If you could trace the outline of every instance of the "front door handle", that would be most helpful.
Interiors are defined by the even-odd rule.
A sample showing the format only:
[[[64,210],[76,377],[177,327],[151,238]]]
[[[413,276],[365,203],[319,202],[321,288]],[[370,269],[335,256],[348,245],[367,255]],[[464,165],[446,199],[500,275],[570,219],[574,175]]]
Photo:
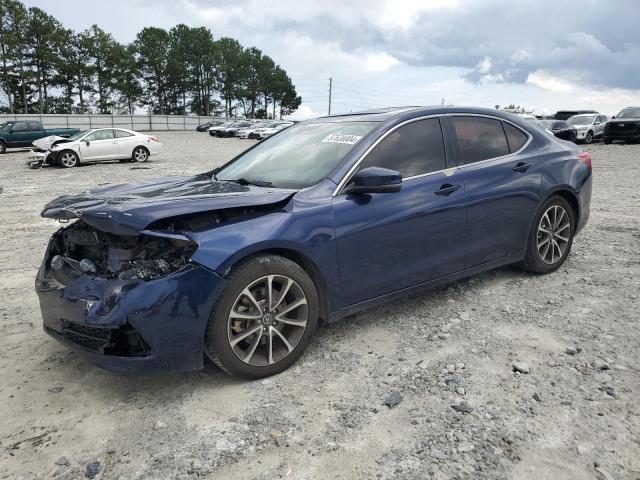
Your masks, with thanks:
[[[457,190],[461,187],[461,184],[449,184],[447,183],[442,185],[439,189],[434,192],[436,195],[440,195],[447,196]]]
[[[513,166],[513,171],[519,173],[524,173],[533,165],[530,163],[518,162],[514,168]]]

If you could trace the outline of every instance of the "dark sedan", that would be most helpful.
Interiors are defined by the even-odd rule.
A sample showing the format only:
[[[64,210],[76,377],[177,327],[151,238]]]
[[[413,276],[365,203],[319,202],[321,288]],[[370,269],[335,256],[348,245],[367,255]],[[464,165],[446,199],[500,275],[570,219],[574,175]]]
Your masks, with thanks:
[[[196,127],[196,131],[201,132],[205,132],[209,130],[209,128],[219,126],[225,123],[224,121],[220,120],[214,120],[206,122],[203,124],[199,125]]]
[[[576,142],[577,138],[577,129],[566,121],[556,120],[540,120],[539,122],[542,126],[550,131],[558,138],[569,141]]]
[[[629,107],[624,109],[605,124],[604,133],[604,143],[609,144],[615,141],[632,142],[636,142],[640,141],[640,107]]]
[[[292,365],[308,347],[319,321],[331,322],[361,310],[493,268],[514,263],[541,275],[558,269],[569,255],[574,238],[589,218],[592,179],[590,154],[557,139],[519,117],[488,109],[449,107],[411,107],[313,119],[290,127],[253,146],[220,168],[198,175],[132,183],[63,196],[46,205],[42,216],[71,222],[52,235],[35,282],[46,332],[104,368],[125,372],[202,369],[205,355],[230,374],[253,378],[277,374]]]

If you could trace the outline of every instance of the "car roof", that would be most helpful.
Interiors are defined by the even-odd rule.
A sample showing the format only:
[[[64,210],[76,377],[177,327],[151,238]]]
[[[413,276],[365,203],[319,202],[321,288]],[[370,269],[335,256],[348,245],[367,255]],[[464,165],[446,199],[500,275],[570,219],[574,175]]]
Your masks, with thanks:
[[[517,115],[491,108],[456,106],[402,106],[368,110],[346,114],[328,116],[320,117],[315,119],[307,120],[300,123],[366,121],[383,122],[393,122],[397,120],[403,120],[421,116],[455,114],[466,114],[487,115],[504,119],[520,125],[526,120]]]

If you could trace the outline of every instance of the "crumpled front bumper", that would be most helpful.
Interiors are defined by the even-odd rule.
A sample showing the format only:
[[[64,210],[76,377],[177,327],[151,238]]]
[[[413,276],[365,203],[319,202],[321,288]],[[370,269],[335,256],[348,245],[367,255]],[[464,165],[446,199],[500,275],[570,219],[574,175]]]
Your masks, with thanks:
[[[106,369],[127,374],[144,373],[160,371],[184,371],[203,368],[203,347],[205,328],[214,304],[224,285],[224,279],[198,264],[156,280],[119,280],[81,275],[72,279],[51,270],[48,250],[36,279],[36,291],[39,297],[45,332],[77,351],[94,364]]]

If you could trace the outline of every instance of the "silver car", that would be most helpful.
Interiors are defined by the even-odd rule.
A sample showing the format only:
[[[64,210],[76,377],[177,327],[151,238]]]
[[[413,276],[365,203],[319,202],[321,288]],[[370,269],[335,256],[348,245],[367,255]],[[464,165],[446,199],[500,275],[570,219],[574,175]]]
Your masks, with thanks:
[[[577,129],[577,141],[588,144],[592,143],[595,139],[600,139],[603,137],[605,124],[608,120],[607,115],[597,114],[579,114],[571,117],[566,121]]]

